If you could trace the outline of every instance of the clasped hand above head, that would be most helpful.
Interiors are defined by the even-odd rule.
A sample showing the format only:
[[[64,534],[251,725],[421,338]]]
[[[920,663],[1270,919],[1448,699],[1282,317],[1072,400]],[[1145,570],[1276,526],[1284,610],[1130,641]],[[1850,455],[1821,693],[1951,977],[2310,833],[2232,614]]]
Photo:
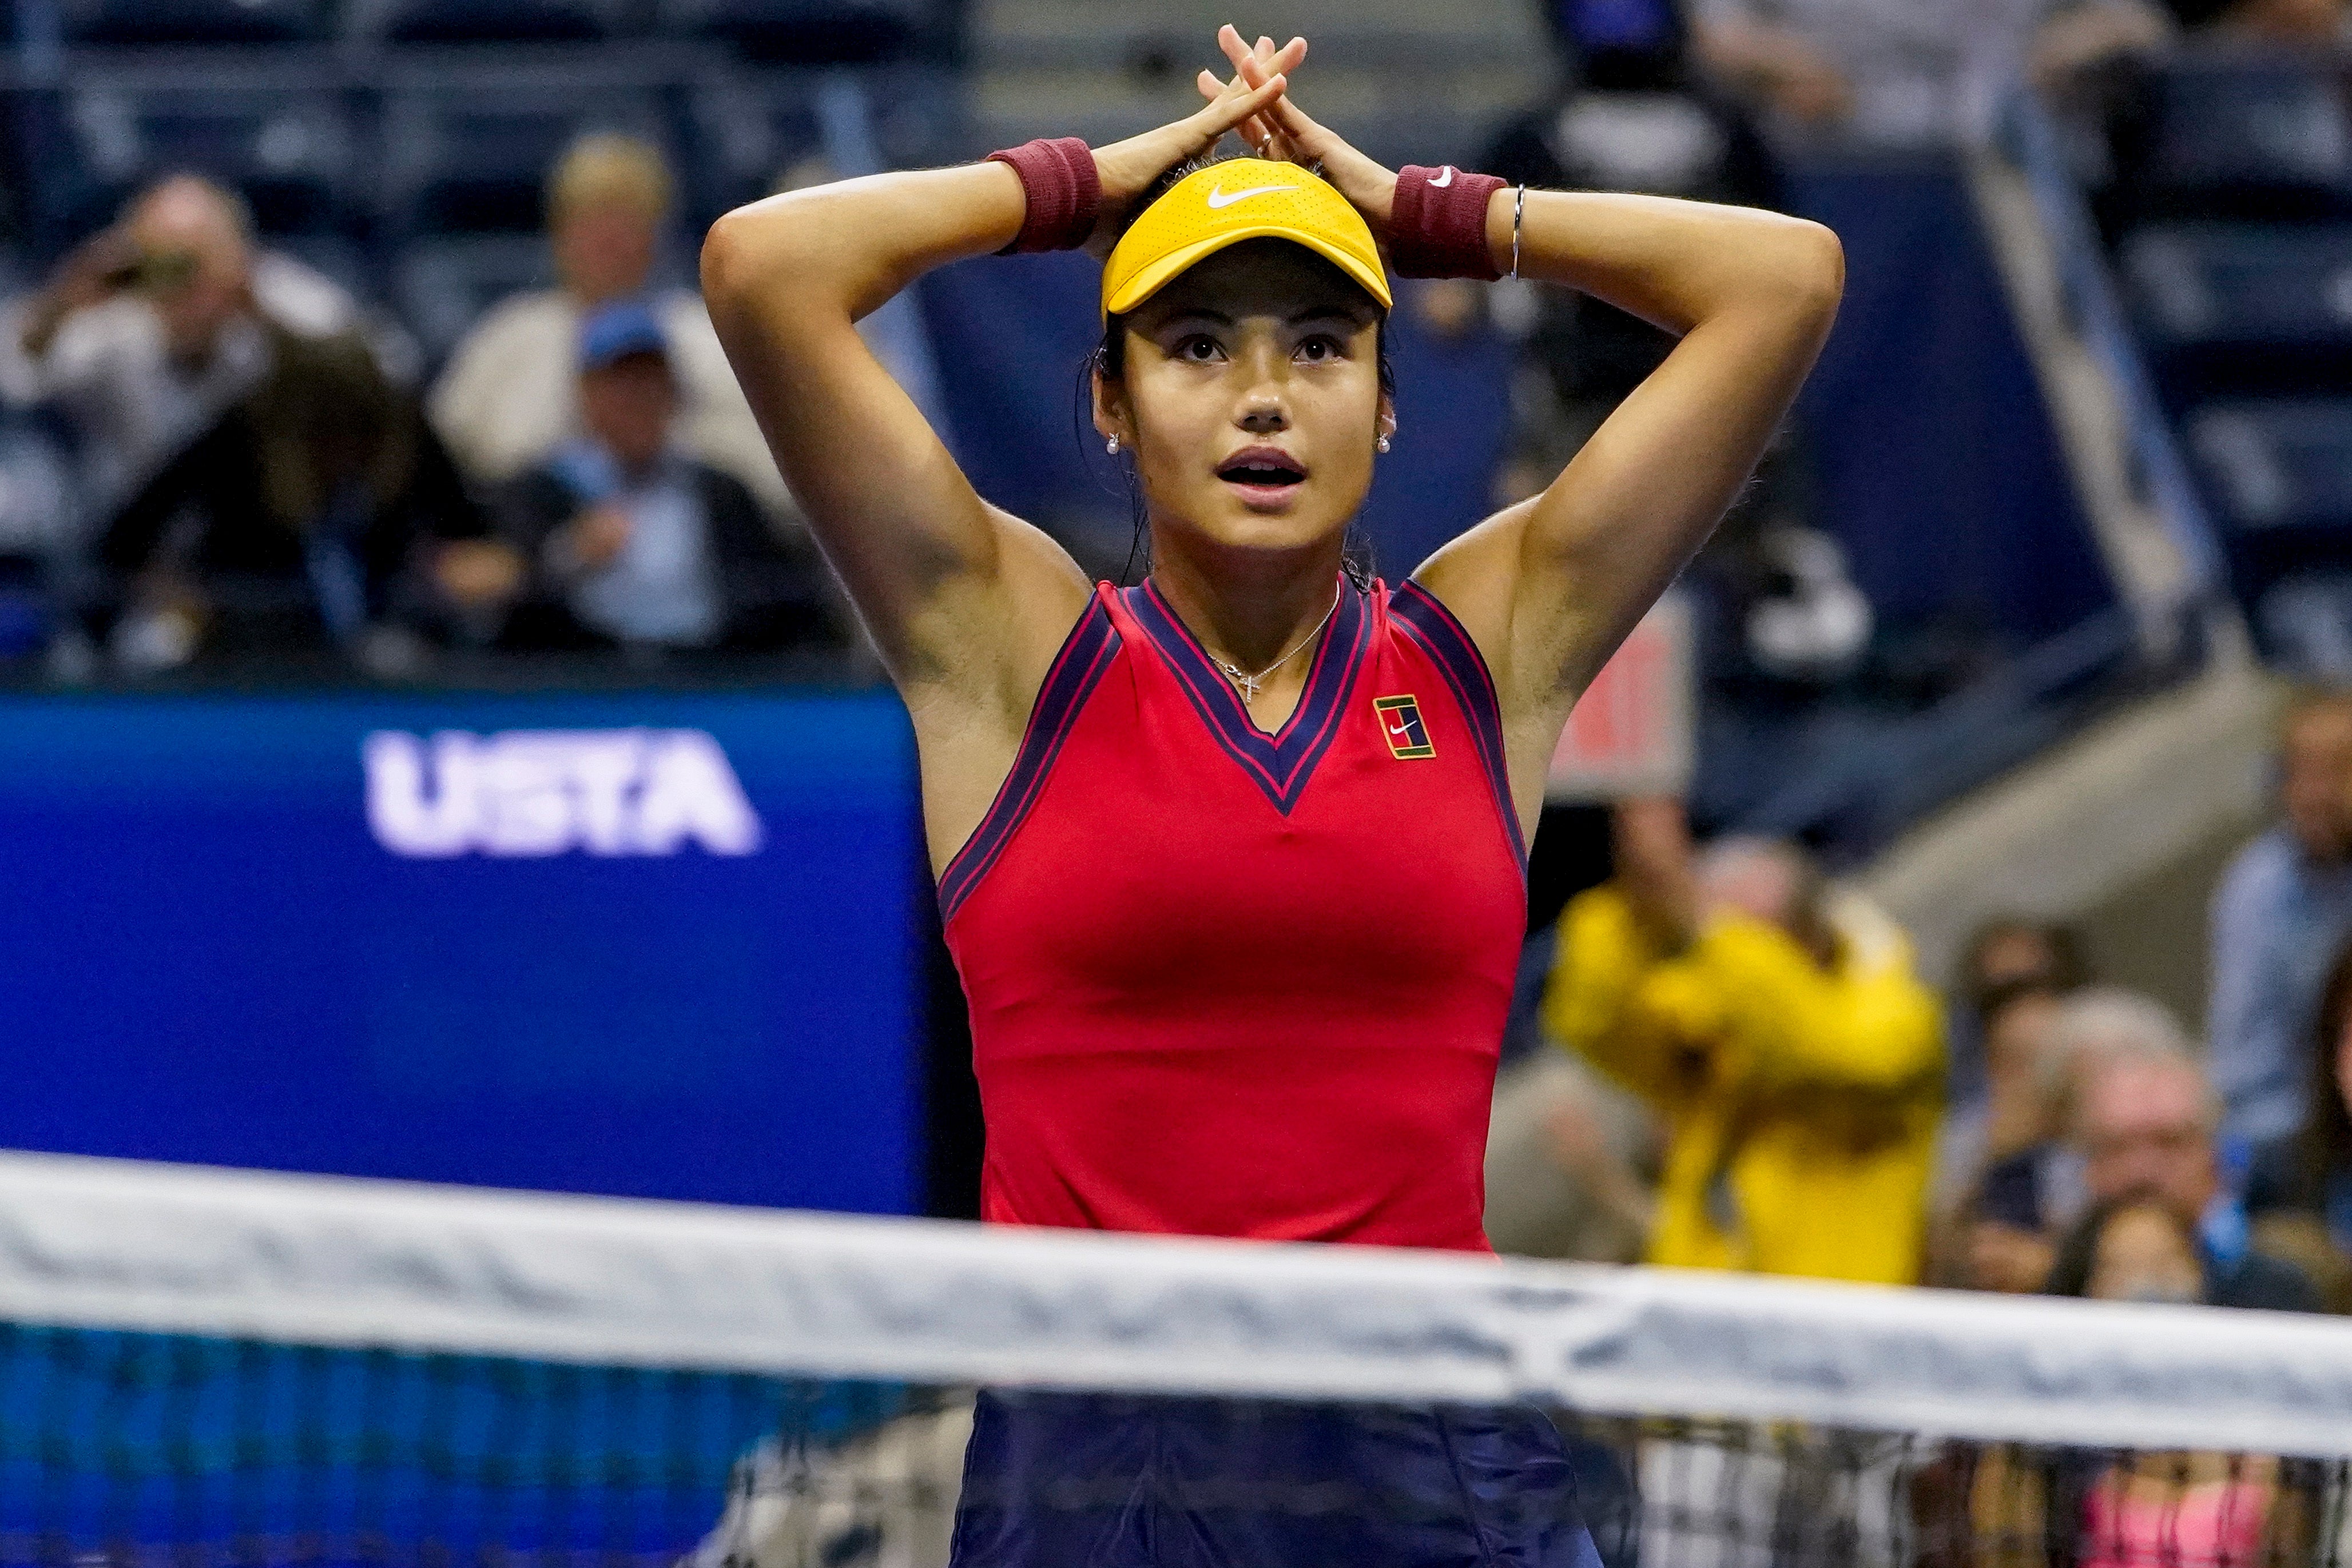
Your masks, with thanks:
[[[1319,166],[1323,174],[1365,217],[1378,237],[1386,238],[1398,176],[1307,115],[1289,93],[1286,81],[1284,91],[1273,103],[1235,128],[1260,157]],[[1249,46],[1230,24],[1220,30],[1216,40],[1235,71],[1227,81],[1204,69],[1197,78],[1199,89],[1213,101],[1237,89],[1260,89],[1276,76],[1296,72],[1308,48],[1305,38],[1295,38],[1278,49],[1266,36]]]
[[[1243,140],[1260,157],[1313,166],[1361,213],[1378,237],[1386,240],[1398,177],[1301,110],[1288,93],[1289,77],[1307,59],[1307,41],[1298,37],[1278,47],[1265,36],[1251,46],[1229,24],[1219,31],[1217,41],[1234,70],[1228,79],[1203,69],[1196,79],[1207,106],[1192,117],[1095,151],[1101,188],[1101,223],[1087,248],[1099,256],[1105,255],[1137,203],[1170,168],[1211,152],[1228,131]]]
[[[1099,223],[1087,248],[1099,257],[1107,256],[1124,223],[1156,182],[1171,168],[1211,152],[1229,131],[1249,137],[1286,91],[1286,72],[1304,58],[1307,46],[1301,37],[1278,50],[1268,47],[1262,60],[1254,55],[1252,71],[1208,92],[1209,102],[1194,115],[1092,151],[1100,187]],[[1239,39],[1229,26],[1223,34]]]

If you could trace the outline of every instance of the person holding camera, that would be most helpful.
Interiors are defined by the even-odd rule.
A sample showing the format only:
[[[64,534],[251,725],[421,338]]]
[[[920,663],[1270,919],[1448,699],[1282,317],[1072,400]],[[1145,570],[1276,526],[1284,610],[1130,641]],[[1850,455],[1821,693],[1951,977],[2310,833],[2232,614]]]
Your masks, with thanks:
[[[80,452],[85,510],[96,519],[110,517],[168,461],[262,381],[268,369],[265,321],[303,338],[329,338],[361,327],[360,307],[341,287],[297,261],[257,248],[249,214],[236,193],[195,176],[166,178],[132,199],[119,221],[70,252],[44,287],[10,303],[0,315],[0,399],[16,406],[50,405],[71,425]]]
[[[236,193],[193,175],[165,179],[132,200],[121,220],[69,254],[46,287],[11,305],[0,321],[0,396],[19,407],[48,406],[71,427],[81,463],[81,499],[90,573],[68,567],[70,615],[103,635],[118,668],[132,674],[175,668],[211,648],[264,653],[331,643],[354,648],[388,613],[394,580],[417,564],[443,596],[462,597],[462,567],[484,524],[411,395],[386,374],[354,300],[314,272],[257,248],[249,214]]]

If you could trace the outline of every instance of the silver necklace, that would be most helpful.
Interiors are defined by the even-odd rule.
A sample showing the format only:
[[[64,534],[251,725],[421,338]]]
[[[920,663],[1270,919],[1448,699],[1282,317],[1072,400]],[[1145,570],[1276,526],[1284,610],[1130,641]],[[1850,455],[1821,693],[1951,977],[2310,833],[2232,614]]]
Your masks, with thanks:
[[[1237,665],[1211,653],[1211,660],[1242,694],[1245,706],[1252,703],[1262,689],[1264,680],[1319,635],[1335,612],[1344,590],[1343,583],[1336,586],[1333,602],[1313,629],[1276,660],[1254,674],[1245,672]]]

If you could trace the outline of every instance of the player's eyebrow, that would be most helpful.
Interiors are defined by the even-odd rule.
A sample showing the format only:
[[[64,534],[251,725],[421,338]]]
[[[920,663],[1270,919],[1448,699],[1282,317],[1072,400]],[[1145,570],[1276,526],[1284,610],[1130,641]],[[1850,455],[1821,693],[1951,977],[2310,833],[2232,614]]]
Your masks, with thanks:
[[[1157,323],[1154,329],[1164,330],[1175,325],[1198,321],[1225,327],[1235,325],[1234,317],[1203,306],[1186,306],[1172,310]]]

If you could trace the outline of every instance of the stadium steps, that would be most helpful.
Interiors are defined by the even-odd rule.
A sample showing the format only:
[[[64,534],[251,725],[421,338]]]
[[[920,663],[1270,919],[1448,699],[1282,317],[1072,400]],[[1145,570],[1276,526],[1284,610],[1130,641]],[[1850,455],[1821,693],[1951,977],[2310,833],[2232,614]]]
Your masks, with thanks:
[[[2079,921],[2089,933],[2094,958],[2109,977],[2156,994],[2194,1024],[2204,1009],[2205,908],[2221,862],[2259,829],[2268,811],[2266,772],[2284,685],[2261,671],[2237,626],[2224,624],[2200,678],[2139,701],[1965,798],[1912,831],[1854,881],[1906,925],[1917,942],[1923,972],[1940,982],[1955,971],[1963,944],[1977,926],[1996,915],[2021,915]]]
[[[1991,151],[1977,150],[1965,159],[1969,182],[2009,294],[2012,314],[2033,361],[2060,444],[2105,560],[2120,593],[2147,625],[2155,625],[2174,607],[2197,597],[2196,568],[2165,515],[2134,442],[2131,389],[2119,383],[2116,366],[2085,322],[2082,301],[2067,272],[2068,235],[2055,232],[2026,172]]]

